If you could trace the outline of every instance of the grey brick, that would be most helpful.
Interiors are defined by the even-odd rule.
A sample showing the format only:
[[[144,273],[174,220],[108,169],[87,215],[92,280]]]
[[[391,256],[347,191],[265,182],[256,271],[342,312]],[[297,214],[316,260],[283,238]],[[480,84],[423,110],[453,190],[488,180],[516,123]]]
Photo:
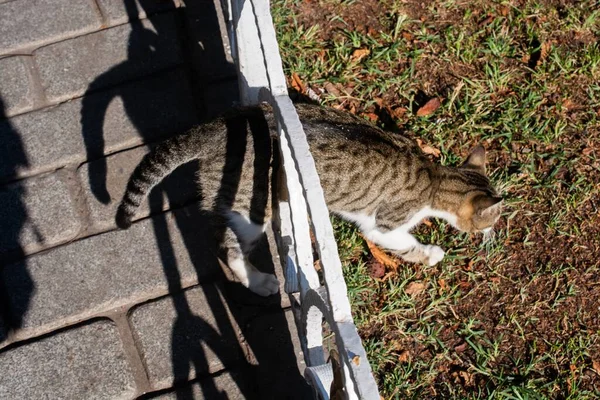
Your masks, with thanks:
[[[108,24],[111,26],[124,23],[133,20],[146,18],[156,13],[173,9],[177,7],[176,0],[137,0],[133,1],[113,0],[97,0]],[[129,5],[130,10],[126,10]]]
[[[57,41],[65,38],[92,31],[100,28],[101,22],[91,0],[20,0],[0,4],[0,54],[24,47],[36,46]]]
[[[255,391],[253,387],[247,382],[249,377],[248,375],[237,372],[226,371],[216,376],[205,378],[171,392],[166,393],[151,398],[157,400],[175,400],[182,399],[209,400],[221,398],[234,399],[244,399],[259,398],[253,395]]]
[[[145,147],[140,147],[135,149],[115,154],[103,159],[82,165],[79,170],[80,181],[83,183],[89,207],[92,224],[90,228],[92,233],[105,230],[111,229],[116,227],[114,220],[117,208],[123,196],[130,176],[143,157],[149,150]],[[164,182],[153,189],[154,193],[164,193],[165,197],[159,194],[150,196],[151,206],[146,201],[138,212],[136,218],[149,216],[151,208],[154,212],[178,206],[198,197],[198,192],[196,180],[197,163],[192,163],[178,169],[166,178]],[[111,200],[107,203],[101,202],[91,189],[92,185],[97,186],[101,181],[106,181],[106,188]],[[102,177],[101,169],[97,164],[106,162],[107,168],[106,179]]]
[[[109,309],[166,294],[170,285],[176,287],[193,285],[200,279],[206,279],[220,269],[214,255],[209,234],[203,228],[208,225],[198,214],[194,205],[174,213],[165,214],[136,223],[128,231],[114,231],[75,242],[27,258],[25,263],[16,263],[4,267],[0,276],[4,283],[11,318],[20,322],[21,327],[17,334],[20,339],[52,330],[57,327],[79,321]]]
[[[178,69],[158,75],[146,80],[122,86],[54,107],[22,115],[4,121],[0,120],[0,153],[4,158],[0,165],[0,179],[15,176],[23,177],[58,168],[71,163],[81,163],[87,158],[97,158],[103,155],[151,141],[188,128],[196,122],[196,113],[187,78],[184,72]],[[82,136],[87,137],[88,155]]]
[[[218,115],[231,108],[235,103],[239,101],[239,89],[237,79],[231,79],[208,85],[205,89],[203,94],[204,100],[204,110],[208,117],[213,117]]]
[[[99,321],[92,324],[67,331],[0,353],[0,370],[2,370],[2,384],[0,384],[0,399],[120,399],[131,398],[136,394],[132,374],[128,367],[115,325],[107,321]]]
[[[238,329],[221,297],[221,289],[213,285],[204,285],[189,290],[182,294],[166,298],[141,306],[135,310],[130,317],[134,334],[138,339],[139,345],[152,387],[157,390],[168,387],[174,382],[183,382],[205,373],[212,373],[236,364],[243,354],[237,339]]]
[[[66,171],[61,171],[51,175],[19,181],[0,189],[0,224],[2,228],[0,232],[0,255],[19,249],[26,254],[56,245],[67,241],[75,237],[80,229],[80,223],[74,202],[69,191],[68,178]]]
[[[255,358],[256,370],[256,384],[258,385],[260,394],[259,398],[265,399],[269,398],[274,399],[284,398],[289,399],[302,399],[311,398],[311,391],[303,376],[305,366],[297,331],[292,311],[288,310],[265,314],[253,319],[243,330],[245,338]]]
[[[44,47],[34,52],[34,57],[39,69],[42,84],[49,100],[55,102],[66,100],[82,95],[89,89],[93,91],[127,81],[181,63],[182,59],[177,34],[177,28],[174,14],[170,13],[157,16],[151,20],[146,20],[133,24],[119,26],[88,35]]]
[[[24,57],[7,57],[0,60],[0,118],[2,118],[2,101],[4,109],[4,116],[10,116],[14,114],[24,112],[33,107],[33,97],[28,72],[25,63]]]

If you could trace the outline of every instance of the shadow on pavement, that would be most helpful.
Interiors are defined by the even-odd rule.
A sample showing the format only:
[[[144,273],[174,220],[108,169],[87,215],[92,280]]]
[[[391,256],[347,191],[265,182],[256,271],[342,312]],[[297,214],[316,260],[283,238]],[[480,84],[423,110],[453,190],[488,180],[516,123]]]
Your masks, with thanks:
[[[213,328],[191,308],[185,296],[175,294],[183,292],[165,215],[161,214],[163,198],[169,199],[169,204],[177,204],[177,191],[194,183],[198,165],[192,161],[152,191],[151,198],[154,226],[154,232],[163,262],[163,266],[177,316],[173,325],[171,345],[172,366],[177,399],[191,399],[195,397],[190,385],[185,385],[192,369],[198,372],[197,381],[205,398],[210,399],[228,398],[205,373],[209,368],[208,358],[203,348],[202,343],[215,354],[228,370],[241,371],[233,376],[239,391],[245,398],[278,399],[309,398],[310,392],[296,365],[296,358],[286,316],[280,305],[281,298],[279,294],[266,299],[260,298],[237,283],[227,281],[223,272],[217,268],[217,280],[226,282],[221,285],[203,285],[204,295],[216,321],[217,329]],[[195,207],[188,207],[186,212],[175,213],[176,224],[184,239],[190,257],[201,277],[203,269],[217,266],[217,242],[222,234],[211,227],[210,214]],[[128,69],[126,61],[100,75],[89,86],[82,107],[82,132],[89,159],[99,158],[104,151],[103,124],[106,110],[112,98],[108,96],[102,101],[92,100],[92,94],[107,86],[106,82],[114,82],[122,72]],[[112,88],[110,93],[121,97],[128,117],[147,144],[156,138],[152,126],[145,122],[145,99],[130,92],[120,92]],[[184,13],[194,13],[196,8],[201,9],[203,19],[214,22],[203,25],[199,40],[188,41],[188,46],[197,46],[220,35],[216,10],[212,1],[189,1],[186,7],[176,11],[182,21],[186,19]],[[129,43],[130,59],[148,51],[158,57],[163,49],[156,47],[161,42],[156,39],[164,32],[147,30],[139,21],[133,21]],[[90,163],[89,175],[90,185],[96,198],[104,203],[117,202],[121,199],[111,199],[107,189],[107,162]],[[262,247],[256,253],[270,264],[266,266],[273,271],[272,259],[265,240]],[[138,11],[135,1],[126,1],[127,10],[132,20],[137,19]],[[253,362],[239,361],[248,353],[255,355]],[[211,59],[210,62],[225,63],[225,51],[221,48],[222,60]],[[238,326],[246,341],[242,345],[238,340]],[[183,48],[186,54],[200,54],[192,48]],[[237,99],[237,93],[231,93],[231,100]],[[230,354],[238,355],[232,363]],[[200,28],[198,24],[191,24],[194,29]],[[142,7],[151,2],[141,1]],[[229,312],[235,322],[230,321]]]

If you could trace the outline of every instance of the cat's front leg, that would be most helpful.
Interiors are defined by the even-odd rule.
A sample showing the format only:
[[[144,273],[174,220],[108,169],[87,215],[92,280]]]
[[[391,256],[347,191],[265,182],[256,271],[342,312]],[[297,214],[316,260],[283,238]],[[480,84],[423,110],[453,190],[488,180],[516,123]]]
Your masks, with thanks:
[[[418,262],[433,266],[442,260],[445,254],[444,250],[440,247],[435,245],[426,245],[419,243],[415,237],[405,230],[398,229],[385,232],[376,228],[368,232],[364,232],[366,238],[378,245],[391,251],[406,261],[411,262]]]

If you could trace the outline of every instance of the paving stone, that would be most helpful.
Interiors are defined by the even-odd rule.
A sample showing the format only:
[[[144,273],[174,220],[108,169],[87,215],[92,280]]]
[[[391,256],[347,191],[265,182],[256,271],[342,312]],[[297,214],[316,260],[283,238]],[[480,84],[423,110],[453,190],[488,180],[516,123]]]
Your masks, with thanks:
[[[60,171],[50,175],[23,180],[7,186],[0,188],[0,224],[2,228],[0,232],[0,256],[11,251],[19,250],[26,254],[56,245],[67,241],[73,238],[79,233],[81,223],[68,187],[68,175],[66,171]]]
[[[117,227],[114,220],[118,206],[124,194],[130,176],[143,157],[149,150],[145,147],[139,147],[134,149],[112,155],[106,158],[82,165],[78,172],[86,194],[92,222],[91,232],[103,231]],[[164,196],[158,195],[150,196],[150,202],[144,202],[136,216],[138,219],[150,215],[151,209],[155,212],[179,206],[199,197],[196,181],[197,163],[190,163],[179,168],[165,179],[163,183],[153,189],[153,193],[164,193]],[[98,182],[106,181],[106,188],[111,200],[107,203],[100,201],[91,189],[91,186],[98,186]],[[102,168],[96,164],[106,163],[107,171],[105,180],[101,175]]]
[[[128,148],[185,130],[196,122],[196,113],[187,77],[184,71],[176,69],[145,80],[121,86],[54,107],[22,115],[0,122],[0,167],[0,179],[15,176],[27,176],[55,169],[71,163],[78,163],[123,149]]]
[[[231,79],[208,85],[204,91],[204,110],[208,117],[213,117],[218,115],[229,109],[237,102],[239,102],[239,89],[237,79]]]
[[[132,328],[137,339],[152,387],[156,389],[168,388],[173,382],[184,382],[194,378],[198,375],[217,372],[225,368],[235,366],[243,356],[242,350],[237,340],[238,328],[232,319],[229,311],[222,299],[220,287],[213,285],[205,285],[188,290],[183,294],[165,298],[140,306],[131,313]]]
[[[255,318],[242,330],[247,343],[254,356],[257,369],[255,377],[260,393],[259,398],[269,399],[304,399],[311,398],[311,391],[303,376],[305,366],[297,331],[292,311],[288,310],[262,315]]]
[[[57,41],[95,30],[101,28],[101,22],[93,2],[89,0],[20,0],[0,4],[0,55],[22,47],[36,46]]]
[[[184,209],[141,221],[126,231],[114,231],[91,237],[29,257],[25,263],[10,264],[1,271],[0,280],[4,282],[9,310],[12,319],[20,321],[20,330],[16,332],[19,339],[42,333],[89,317],[113,308],[166,294],[169,288],[194,285],[200,279],[205,281],[221,270],[214,256],[210,236],[204,228],[207,224],[197,211],[196,204]]]
[[[7,57],[0,60],[0,69],[1,73],[0,80],[0,118],[6,117],[18,113],[25,112],[33,106],[33,99],[29,77],[25,62],[24,57]]]
[[[99,321],[88,325],[62,332],[46,338],[11,349],[0,354],[0,369],[2,373],[0,388],[0,399],[119,399],[132,398],[135,394],[133,377],[126,360],[116,327],[109,321]]]
[[[52,103],[83,95],[88,90],[96,90],[117,84],[182,63],[182,58],[177,33],[176,21],[173,12],[156,16],[151,20],[145,20],[132,24],[118,26],[95,33],[47,46],[35,51],[34,56],[40,72],[40,78],[47,97]]]
[[[198,381],[173,391],[156,396],[148,397],[157,400],[176,400],[181,399],[208,400],[225,398],[226,399],[252,399],[257,398],[256,389],[247,383],[249,376],[238,372],[227,371],[216,376],[201,379]]]
[[[178,6],[177,1],[171,0],[137,0],[133,1],[113,0],[98,0],[99,5],[107,22],[110,26],[125,23],[131,20],[143,19],[156,13],[173,9]]]

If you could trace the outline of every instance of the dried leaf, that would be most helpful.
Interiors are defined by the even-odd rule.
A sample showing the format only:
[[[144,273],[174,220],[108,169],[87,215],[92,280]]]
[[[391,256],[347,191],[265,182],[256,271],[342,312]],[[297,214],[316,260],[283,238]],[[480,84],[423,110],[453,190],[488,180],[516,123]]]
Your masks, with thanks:
[[[480,26],[483,26],[488,25],[494,21],[494,16],[490,14],[488,14],[487,18],[480,22]]]
[[[465,387],[466,386],[471,386],[473,383],[473,375],[469,373],[466,371],[459,371],[459,376],[463,379]]]
[[[547,41],[542,44],[540,50],[540,61],[546,59],[552,47],[552,41]]]
[[[395,118],[399,119],[403,117],[406,114],[407,110],[406,108],[402,107],[397,107],[392,110],[392,114]]]
[[[463,342],[463,343],[454,347],[454,350],[458,353],[464,352],[467,349],[468,345],[466,342]]]
[[[564,100],[561,105],[563,109],[569,110],[575,108],[575,103],[573,103],[573,101],[567,98],[567,99]]]
[[[292,72],[292,88],[303,94],[306,93],[306,88],[304,84],[296,72]]]
[[[428,227],[432,227],[433,225],[433,224],[429,219],[425,218],[426,219],[422,220],[422,223]]]
[[[443,291],[446,291],[448,287],[446,281],[444,279],[440,279],[439,278],[438,283],[440,287]]]
[[[594,149],[589,147],[586,147],[586,148],[582,150],[582,154],[586,156],[588,156],[593,153]]]
[[[473,270],[474,262],[475,264],[475,259],[470,259],[465,269],[468,271],[472,271]]]
[[[429,145],[423,143],[422,139],[417,138],[416,140],[423,153],[427,154],[432,155],[437,158],[441,155],[441,151]]]
[[[336,87],[333,83],[329,82],[325,82],[324,87],[325,90],[329,93],[337,97],[341,97],[341,93]]]
[[[395,270],[400,264],[398,260],[392,257],[387,254],[373,243],[372,241],[366,240],[367,245],[371,254],[373,258],[384,266]]]
[[[410,353],[406,350],[405,350],[398,356],[398,360],[400,363],[404,363],[409,361],[410,359]]]
[[[425,290],[426,284],[422,282],[417,282],[413,281],[407,285],[405,289],[405,293],[412,296],[414,295],[418,295],[419,294]]]
[[[357,366],[359,366],[361,361],[361,360],[359,355],[355,355],[352,359],[352,362]]]
[[[402,32],[402,37],[407,41],[411,41],[415,38],[414,37],[411,33],[407,32]]]
[[[427,116],[431,114],[435,111],[441,106],[441,102],[439,98],[433,98],[428,101],[420,108],[418,110],[416,115],[419,116]]]
[[[321,271],[322,268],[320,260],[315,260],[313,264],[314,267],[316,271]]]
[[[501,8],[501,15],[505,17],[509,15],[510,10],[508,6],[506,6]]]
[[[377,114],[373,113],[364,113],[363,115],[372,122],[375,123],[379,120],[379,116]]]
[[[600,360],[597,360],[593,359],[592,362],[592,367],[595,372],[600,375]]]
[[[360,62],[362,59],[370,54],[370,50],[366,48],[360,48],[362,49],[357,49],[353,52],[351,56],[351,60],[355,62]]]

